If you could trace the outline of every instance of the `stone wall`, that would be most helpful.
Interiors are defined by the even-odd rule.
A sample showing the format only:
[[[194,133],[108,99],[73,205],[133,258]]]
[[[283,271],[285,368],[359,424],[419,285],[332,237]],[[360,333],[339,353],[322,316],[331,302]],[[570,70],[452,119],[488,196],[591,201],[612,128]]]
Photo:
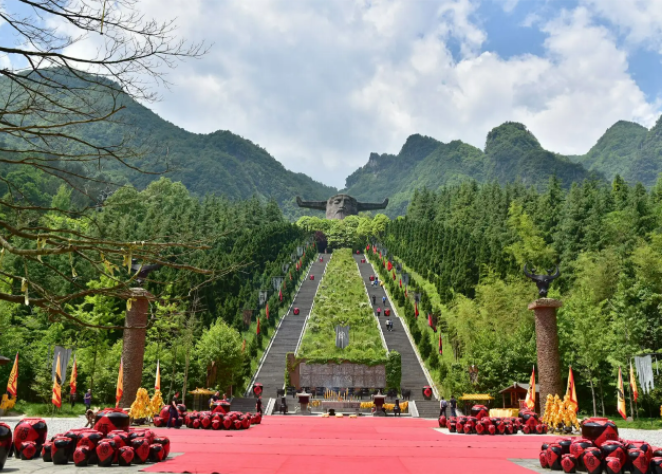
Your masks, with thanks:
[[[307,364],[304,360],[294,368],[295,374],[291,374],[290,378],[297,388],[304,387],[335,387],[346,388],[350,387],[359,388],[365,387],[370,388],[381,388],[386,387],[386,371],[384,365],[369,366],[365,365],[346,362],[340,363],[329,362],[328,364]]]

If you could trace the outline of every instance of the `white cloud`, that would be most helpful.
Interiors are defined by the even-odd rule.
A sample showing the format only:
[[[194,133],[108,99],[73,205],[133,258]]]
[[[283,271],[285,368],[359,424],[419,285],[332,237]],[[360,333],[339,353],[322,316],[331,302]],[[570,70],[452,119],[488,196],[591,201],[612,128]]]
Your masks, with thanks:
[[[584,0],[587,6],[555,14],[557,18],[537,19],[531,27],[544,29],[548,36],[543,56],[525,55],[504,59],[494,52],[483,51],[488,36],[472,18],[479,0],[440,0],[433,2],[414,2],[407,0],[318,0],[293,2],[285,0],[146,0],[141,3],[149,17],[178,18],[179,34],[194,41],[203,39],[215,45],[204,59],[186,61],[168,75],[174,87],[163,93],[163,101],[152,106],[164,118],[191,131],[206,133],[219,129],[228,129],[263,146],[288,168],[308,174],[321,181],[341,187],[347,174],[365,163],[370,152],[397,152],[409,134],[423,133],[445,141],[460,139],[482,148],[487,131],[508,119],[525,122],[548,149],[565,153],[584,153],[616,120],[625,119],[651,125],[660,111],[659,104],[650,104],[629,75],[627,57],[608,28],[594,24],[596,5],[604,0]],[[517,3],[506,0],[505,8]]]
[[[614,24],[633,46],[644,45],[662,53],[662,2],[658,0],[582,0],[582,2],[596,14]]]

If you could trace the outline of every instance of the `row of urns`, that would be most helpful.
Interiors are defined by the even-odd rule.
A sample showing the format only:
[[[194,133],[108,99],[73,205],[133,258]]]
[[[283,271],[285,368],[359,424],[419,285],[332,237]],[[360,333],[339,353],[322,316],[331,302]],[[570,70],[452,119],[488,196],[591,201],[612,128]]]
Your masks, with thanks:
[[[608,440],[597,444],[593,441],[585,438],[564,438],[552,443],[543,443],[539,458],[541,467],[566,473],[585,472],[589,474],[623,474],[626,470],[632,474],[662,474],[662,449],[652,447],[649,443],[642,441]]]
[[[512,434],[516,434],[520,431],[526,434],[546,434],[548,430],[548,426],[538,420],[537,416],[527,416],[526,419],[520,418],[499,418],[464,416],[446,418],[445,416],[441,416],[438,421],[440,428],[448,428],[451,433],[477,434],[481,435]]]
[[[4,467],[7,457],[15,454],[18,459],[29,460],[41,457],[44,462],[52,462],[59,465],[65,465],[72,462],[77,466],[97,465],[105,467],[115,464],[126,466],[132,463],[160,462],[168,456],[170,449],[170,440],[165,437],[156,437],[152,431],[147,429],[111,430],[107,433],[91,428],[73,429],[65,433],[57,434],[47,441],[47,426],[44,420],[37,418],[27,418],[16,424],[13,437],[8,425],[0,422],[0,471]]]

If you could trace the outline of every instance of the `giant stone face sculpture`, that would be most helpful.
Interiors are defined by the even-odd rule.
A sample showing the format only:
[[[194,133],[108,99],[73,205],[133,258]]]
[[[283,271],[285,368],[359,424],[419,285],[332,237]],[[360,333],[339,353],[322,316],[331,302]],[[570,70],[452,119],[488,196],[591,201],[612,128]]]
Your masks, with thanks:
[[[326,201],[304,201],[297,196],[296,201],[298,206],[304,208],[308,208],[320,210],[326,210],[326,219],[337,219],[341,220],[350,215],[357,215],[360,211],[386,209],[388,202],[387,198],[381,203],[365,203],[359,202],[354,198],[346,194],[339,194],[330,198]]]

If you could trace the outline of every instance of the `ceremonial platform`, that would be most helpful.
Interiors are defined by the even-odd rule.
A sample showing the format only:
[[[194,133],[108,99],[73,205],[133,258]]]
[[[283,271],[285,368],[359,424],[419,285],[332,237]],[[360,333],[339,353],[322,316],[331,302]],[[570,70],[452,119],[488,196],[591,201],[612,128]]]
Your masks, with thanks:
[[[542,442],[554,438],[549,436],[528,436],[524,437],[467,435],[451,436],[437,431],[438,423],[432,420],[396,418],[351,418],[285,417],[264,417],[262,424],[243,431],[172,430],[158,429],[171,438],[172,452],[183,454],[164,462],[146,467],[145,472],[251,474],[417,474],[424,472],[446,472],[462,474],[508,473],[523,474],[533,472],[515,463],[511,459],[536,459]]]

